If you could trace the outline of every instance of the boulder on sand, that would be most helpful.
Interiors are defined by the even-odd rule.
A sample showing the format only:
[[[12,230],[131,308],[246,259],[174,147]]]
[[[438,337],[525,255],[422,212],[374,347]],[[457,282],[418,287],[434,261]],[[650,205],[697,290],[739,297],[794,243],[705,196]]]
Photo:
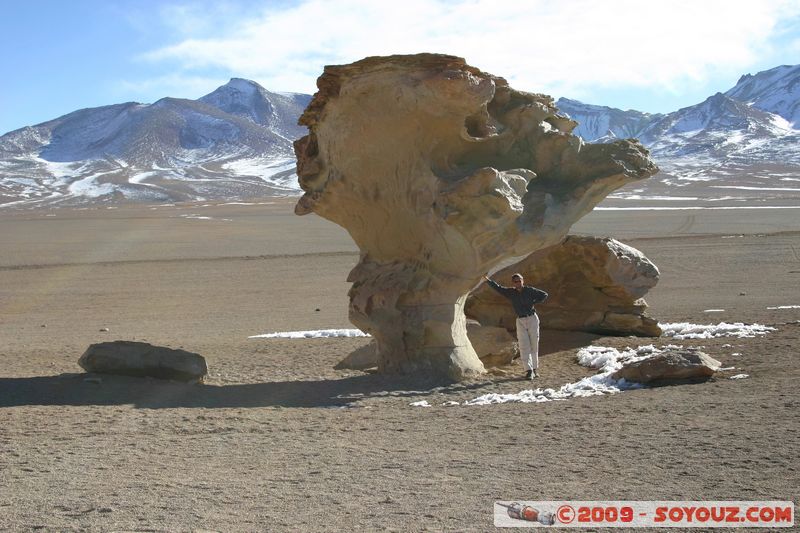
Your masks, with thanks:
[[[80,358],[78,364],[88,372],[168,379],[190,382],[201,382],[208,372],[207,363],[201,355],[182,350],[156,346],[147,343],[128,341],[112,341],[92,344]]]
[[[701,351],[690,348],[675,348],[646,358],[626,364],[612,375],[613,379],[625,379],[632,382],[645,383],[657,383],[662,382],[707,379],[722,367],[720,362]]]

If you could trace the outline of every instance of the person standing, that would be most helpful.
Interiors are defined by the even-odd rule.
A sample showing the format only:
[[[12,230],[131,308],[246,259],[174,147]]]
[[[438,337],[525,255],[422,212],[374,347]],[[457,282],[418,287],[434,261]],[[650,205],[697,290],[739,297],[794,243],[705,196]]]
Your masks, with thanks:
[[[514,273],[512,277],[513,287],[503,287],[487,276],[484,276],[489,286],[511,301],[512,305],[517,316],[516,323],[516,329],[521,359],[526,369],[526,379],[531,379],[539,377],[538,366],[539,318],[535,311],[534,304],[544,302],[549,295],[544,291],[535,287],[524,285],[524,277],[519,273]]]

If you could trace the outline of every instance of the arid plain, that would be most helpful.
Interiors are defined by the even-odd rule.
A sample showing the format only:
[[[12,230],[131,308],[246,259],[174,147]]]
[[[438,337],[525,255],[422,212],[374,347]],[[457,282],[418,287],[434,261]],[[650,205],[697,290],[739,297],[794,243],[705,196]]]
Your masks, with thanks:
[[[746,322],[778,328],[764,337],[687,340],[577,336],[570,347],[543,336],[542,378],[532,386],[557,388],[592,373],[574,361],[578,341],[619,348],[644,344],[697,346],[749,378],[730,380],[730,370],[705,383],[651,388],[550,403],[444,407],[442,402],[467,400],[491,392],[516,392],[531,387],[517,366],[466,384],[442,386],[421,380],[333,370],[333,365],[368,339],[250,339],[261,333],[352,327],[347,320],[347,274],[359,255],[345,231],[315,216],[295,217],[292,199],[265,199],[248,203],[105,207],[0,211],[0,530],[248,531],[484,531],[493,529],[494,500],[795,500],[800,482],[800,399],[797,392],[800,306],[800,210],[596,211],[575,225],[574,233],[613,236],[643,251],[661,269],[661,281],[647,296],[651,314],[661,322]],[[210,375],[202,386],[112,375],[88,381],[76,361],[91,342],[138,340],[200,353],[209,361]],[[430,409],[409,406],[420,399],[430,401]]]

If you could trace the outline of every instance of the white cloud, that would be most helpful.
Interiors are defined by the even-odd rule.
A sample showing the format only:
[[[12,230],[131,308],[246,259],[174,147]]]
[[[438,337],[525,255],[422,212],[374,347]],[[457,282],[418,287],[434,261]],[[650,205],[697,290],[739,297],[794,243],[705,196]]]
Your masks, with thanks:
[[[315,80],[325,64],[349,63],[366,56],[426,52],[448,53],[465,57],[471,65],[507,78],[515,88],[555,94],[581,95],[594,87],[639,87],[679,92],[686,84],[701,83],[720,73],[739,74],[774,47],[770,39],[777,25],[800,16],[799,0],[766,0],[758,1],[702,0],[645,1],[637,0],[575,0],[559,2],[535,0],[502,3],[488,0],[406,0],[392,3],[361,0],[307,0],[277,8],[271,8],[231,23],[216,26],[193,10],[181,24],[181,35],[189,25],[204,33],[146,53],[147,61],[176,63],[185,73],[213,69],[256,80],[273,90],[313,91]]]
[[[237,27],[241,25],[243,20],[251,15],[248,4],[238,3],[234,0],[215,0],[211,1],[195,0],[185,3],[163,3],[158,6],[157,11],[162,23],[173,31],[187,38],[217,31],[228,32],[236,31]]]
[[[787,47],[791,54],[795,55],[796,56],[800,56],[800,38],[792,40],[788,43]]]

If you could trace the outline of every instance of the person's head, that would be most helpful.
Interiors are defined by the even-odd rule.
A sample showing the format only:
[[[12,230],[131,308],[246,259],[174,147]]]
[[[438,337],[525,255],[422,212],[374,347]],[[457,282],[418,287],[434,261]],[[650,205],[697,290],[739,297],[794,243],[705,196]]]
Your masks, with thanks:
[[[513,283],[515,287],[522,287],[524,283],[524,279],[522,275],[520,273],[516,273],[512,275],[512,283]]]

